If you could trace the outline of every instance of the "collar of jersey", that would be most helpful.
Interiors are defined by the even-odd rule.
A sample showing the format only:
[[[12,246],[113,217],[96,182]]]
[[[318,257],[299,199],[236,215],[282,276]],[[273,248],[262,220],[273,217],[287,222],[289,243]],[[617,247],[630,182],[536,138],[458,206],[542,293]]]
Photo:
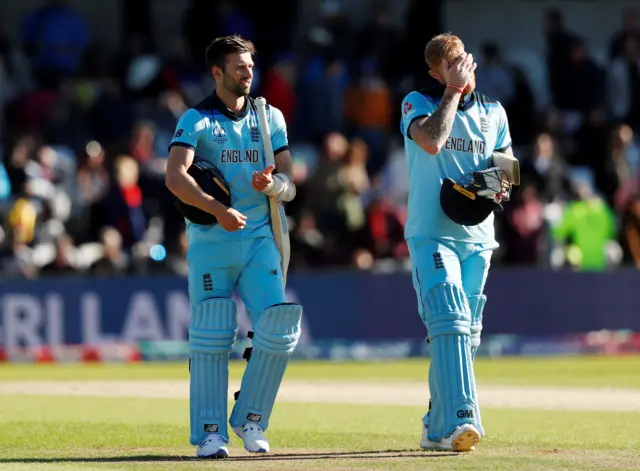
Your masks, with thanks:
[[[211,97],[212,101],[212,107],[222,113],[230,119],[234,121],[238,121],[244,118],[248,114],[249,110],[249,98],[245,96],[245,103],[243,109],[237,114],[232,110],[227,107],[218,96],[214,90]]]
[[[420,91],[421,93],[430,97],[434,102],[438,102],[441,98],[444,92],[446,87],[438,82],[432,79],[430,84],[421,90]],[[468,111],[474,105],[477,100],[477,93],[475,90],[463,98],[458,105],[458,109],[464,112]]]

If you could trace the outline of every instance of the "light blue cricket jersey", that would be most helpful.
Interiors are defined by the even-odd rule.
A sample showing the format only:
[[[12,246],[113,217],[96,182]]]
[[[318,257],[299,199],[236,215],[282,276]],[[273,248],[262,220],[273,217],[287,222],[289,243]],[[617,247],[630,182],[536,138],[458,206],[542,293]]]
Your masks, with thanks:
[[[405,238],[420,237],[436,238],[471,243],[495,243],[494,218],[493,212],[487,219],[477,226],[461,226],[450,220],[442,211],[439,200],[440,190],[443,180],[448,177],[456,181],[469,172],[486,169],[491,166],[490,156],[493,151],[504,151],[512,145],[506,113],[500,103],[476,91],[467,96],[464,102],[459,105],[450,135],[441,151],[435,155],[430,155],[409,137],[409,126],[418,118],[429,116],[436,110],[444,91],[444,85],[431,88],[409,93],[402,102],[401,132],[404,136],[404,144],[409,176],[408,214],[405,229]]]
[[[169,147],[177,145],[194,149],[197,158],[209,161],[219,169],[230,186],[232,207],[247,217],[246,226],[242,231],[228,232],[219,225],[203,226],[186,221],[189,245],[199,242],[216,242],[261,237],[273,237],[270,221],[268,197],[251,186],[252,172],[266,168],[258,125],[257,113],[247,98],[243,111],[238,114],[227,108],[215,93],[184,113],[177,124],[175,133]],[[267,117],[271,133],[272,144],[275,155],[289,148],[285,121],[280,109],[267,105]]]

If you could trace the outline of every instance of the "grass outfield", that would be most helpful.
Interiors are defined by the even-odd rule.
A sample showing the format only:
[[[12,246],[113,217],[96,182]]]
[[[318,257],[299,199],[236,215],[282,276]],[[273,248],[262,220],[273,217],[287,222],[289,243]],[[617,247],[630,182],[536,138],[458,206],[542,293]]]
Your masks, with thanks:
[[[506,358],[496,359],[478,358],[475,365],[477,382],[487,384],[563,386],[640,388],[640,356],[616,357],[586,357],[538,358]],[[15,380],[69,380],[186,379],[188,375],[187,363],[160,363],[131,365],[117,364],[81,365],[18,365],[10,364],[0,365],[0,381]],[[366,362],[349,361],[339,362],[293,361],[286,373],[286,379],[303,380],[375,381],[382,382],[405,381],[426,381],[428,376],[428,359],[413,359],[400,361]],[[245,361],[232,361],[230,378],[240,379],[245,367]]]
[[[194,448],[188,444],[188,402],[182,398],[49,396],[44,392],[40,395],[0,394],[0,470],[195,470],[199,469],[222,470],[424,470],[640,470],[640,412],[566,411],[483,408],[483,421],[488,434],[475,452],[460,455],[419,451],[418,446],[423,408],[414,406],[278,402],[268,434],[273,452],[265,457],[249,456],[242,448],[238,439],[232,440],[231,458],[223,461],[203,461],[194,459]],[[640,357],[615,358],[522,359],[478,360],[478,382],[488,384],[639,388]],[[0,384],[20,380],[50,380],[52,385],[59,380],[158,380],[187,378],[186,365],[164,365],[143,364],[130,366],[114,365],[72,366],[0,365]],[[286,379],[360,382],[425,381],[425,360],[375,363],[337,363],[297,362],[292,364]],[[232,378],[239,378],[244,364],[233,363]]]

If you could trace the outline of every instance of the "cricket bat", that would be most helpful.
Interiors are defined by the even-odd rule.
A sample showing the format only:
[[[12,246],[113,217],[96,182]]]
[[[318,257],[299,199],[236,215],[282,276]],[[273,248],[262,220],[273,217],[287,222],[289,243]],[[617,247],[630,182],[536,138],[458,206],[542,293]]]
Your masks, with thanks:
[[[290,259],[290,244],[289,233],[285,211],[282,202],[276,197],[270,196],[269,201],[271,224],[276,244],[281,256],[281,270],[285,287],[286,285],[288,268]],[[266,166],[273,165],[277,168],[271,140],[271,134],[267,119],[266,108],[266,99],[262,97],[257,97],[255,101],[258,117],[259,126],[263,147]]]

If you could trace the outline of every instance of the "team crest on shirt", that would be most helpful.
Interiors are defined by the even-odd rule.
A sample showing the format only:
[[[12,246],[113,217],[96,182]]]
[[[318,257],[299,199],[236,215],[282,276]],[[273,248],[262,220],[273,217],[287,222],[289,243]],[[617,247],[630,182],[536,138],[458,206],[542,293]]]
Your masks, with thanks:
[[[257,143],[260,141],[260,137],[259,130],[257,127],[253,126],[251,127],[250,128],[250,134],[251,142],[253,143]]]
[[[226,132],[222,128],[218,122],[216,122],[213,131],[214,136],[217,143],[222,143],[227,141],[227,137]]]
[[[258,122],[254,114],[249,115],[249,127],[250,139],[252,143],[256,143],[260,142],[260,134],[258,126]]]
[[[480,116],[479,119],[479,123],[481,132],[485,133],[489,132],[489,122],[487,117],[485,116]]]

